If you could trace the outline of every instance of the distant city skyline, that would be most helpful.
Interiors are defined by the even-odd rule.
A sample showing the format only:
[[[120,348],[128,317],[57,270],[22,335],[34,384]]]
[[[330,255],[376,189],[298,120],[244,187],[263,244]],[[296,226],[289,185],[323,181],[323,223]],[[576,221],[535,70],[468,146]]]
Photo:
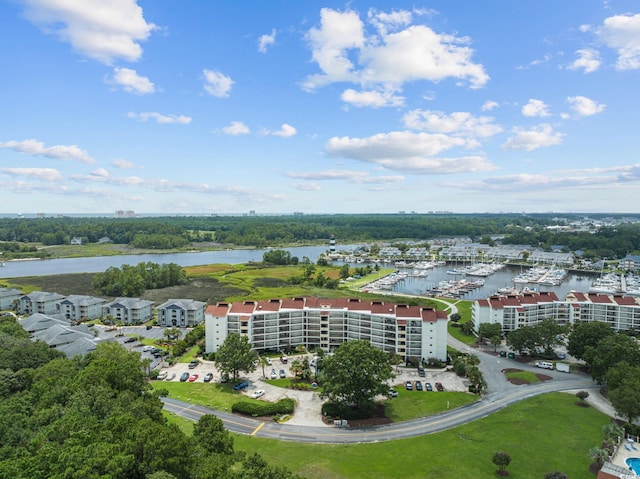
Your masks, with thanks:
[[[138,215],[277,214],[452,213],[636,213],[640,202],[640,170],[638,128],[640,117],[640,5],[630,0],[580,0],[490,3],[470,1],[389,2],[355,0],[347,2],[174,2],[167,0],[84,0],[80,2],[20,0],[0,3],[1,80],[0,97],[0,215],[68,214],[113,216],[118,209]]]

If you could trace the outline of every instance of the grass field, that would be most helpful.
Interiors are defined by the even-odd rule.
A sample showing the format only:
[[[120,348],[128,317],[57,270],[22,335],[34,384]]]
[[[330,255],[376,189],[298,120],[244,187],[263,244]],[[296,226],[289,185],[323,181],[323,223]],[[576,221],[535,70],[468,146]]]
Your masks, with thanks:
[[[577,407],[574,394],[554,393],[527,399],[482,419],[444,432],[408,439],[371,444],[349,445],[308,444],[262,439],[254,436],[235,435],[236,450],[250,452],[258,452],[271,463],[283,464],[308,479],[373,477],[378,478],[452,478],[463,477],[486,478],[497,477],[491,459],[496,451],[505,451],[511,455],[512,461],[508,468],[511,478],[531,479],[542,478],[548,472],[559,469],[571,478],[594,478],[589,471],[590,460],[587,449],[599,445],[602,439],[602,427],[610,421],[608,417],[592,408]],[[387,401],[387,415],[396,421],[432,415],[448,408],[455,408],[476,400],[476,396],[459,393],[425,393],[420,397],[399,389],[399,397]],[[245,396],[234,391],[230,385],[154,382],[154,387],[169,389],[170,397],[222,410],[230,410],[232,404]],[[194,427],[188,420],[166,413],[167,420],[176,424],[188,435]]]
[[[590,460],[587,452],[590,447],[599,446],[602,439],[602,428],[609,420],[607,416],[592,408],[577,407],[575,395],[555,393],[528,399],[482,419],[448,431],[409,439],[361,445],[326,445],[267,440],[252,436],[235,436],[236,449],[249,452],[258,452],[271,463],[282,464],[309,479],[383,478],[476,478],[480,479],[497,477],[492,457],[496,451],[506,451],[513,459],[507,469],[512,479],[530,479],[543,478],[546,473],[556,470],[563,471],[570,479],[594,478],[589,471]]]

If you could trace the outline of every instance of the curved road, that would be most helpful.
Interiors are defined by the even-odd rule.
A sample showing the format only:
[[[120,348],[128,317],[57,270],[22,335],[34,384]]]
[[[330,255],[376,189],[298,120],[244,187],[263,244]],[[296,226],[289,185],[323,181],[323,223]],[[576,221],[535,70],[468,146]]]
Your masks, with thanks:
[[[558,382],[552,381],[522,386],[509,391],[488,394],[478,401],[466,406],[432,416],[386,425],[363,428],[342,428],[298,426],[266,422],[235,415],[169,398],[163,398],[165,409],[180,416],[196,421],[204,414],[213,414],[223,420],[226,428],[233,432],[266,438],[311,443],[367,443],[419,436],[438,432],[458,426],[486,416],[526,398],[550,392],[577,389],[598,389],[597,385],[590,380],[579,378],[573,378]]]
[[[545,374],[551,376],[554,380],[533,384],[516,386],[507,381],[502,370],[511,366],[515,366],[520,369],[541,372],[538,368],[518,363],[473,349],[449,335],[448,344],[461,351],[474,352],[480,359],[480,368],[488,385],[486,394],[479,400],[463,407],[431,416],[392,424],[363,428],[342,428],[302,426],[265,422],[169,398],[163,398],[164,408],[168,411],[180,416],[196,421],[203,415],[210,414],[217,416],[222,420],[229,431],[266,438],[309,443],[367,443],[413,437],[439,432],[479,419],[522,400],[538,395],[556,391],[599,389],[598,385],[587,376],[582,374],[568,374],[552,370],[545,370]],[[451,314],[458,311],[454,304],[440,299],[449,306]]]

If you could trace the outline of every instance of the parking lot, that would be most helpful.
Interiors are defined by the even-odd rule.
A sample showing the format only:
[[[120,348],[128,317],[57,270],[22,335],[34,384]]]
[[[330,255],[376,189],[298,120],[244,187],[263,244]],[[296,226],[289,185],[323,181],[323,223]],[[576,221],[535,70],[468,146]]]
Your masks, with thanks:
[[[242,374],[234,384],[244,381],[248,382],[248,386],[240,392],[248,397],[259,390],[264,390],[264,395],[260,399],[274,402],[284,398],[291,398],[296,400],[296,408],[293,416],[287,423],[293,425],[324,426],[321,415],[321,408],[323,401],[317,392],[295,390],[271,385],[264,380],[262,367],[258,366],[255,371],[247,374]],[[416,368],[394,367],[395,378],[389,384],[397,389],[404,388],[407,381],[411,381],[413,386],[412,390],[417,394],[437,394],[435,383],[441,383],[445,391],[452,391],[463,392],[468,390],[463,378],[458,377],[455,373],[443,370],[424,370],[424,376],[420,376]],[[194,368],[189,370],[188,363],[179,363],[161,369],[168,372],[169,377],[175,372],[174,382],[179,380],[180,376],[186,372],[190,375],[197,374],[196,383],[203,383],[206,373],[212,373],[212,383],[221,383],[221,374],[212,361],[202,361]],[[272,365],[263,367],[266,378],[270,378],[273,369],[279,379],[281,369],[288,378],[292,377],[290,366],[293,359],[305,357],[301,356],[290,356],[286,364],[279,359],[272,359]],[[415,381],[420,381],[424,387],[422,391],[416,391],[415,386]],[[432,385],[433,392],[427,391],[426,386],[427,382]],[[305,356],[311,361],[311,355]]]

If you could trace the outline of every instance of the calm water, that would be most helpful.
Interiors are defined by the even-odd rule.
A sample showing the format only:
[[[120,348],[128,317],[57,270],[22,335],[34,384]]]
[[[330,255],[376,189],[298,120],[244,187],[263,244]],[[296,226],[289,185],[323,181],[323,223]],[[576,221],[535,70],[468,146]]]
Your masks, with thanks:
[[[512,279],[521,272],[521,267],[508,266],[487,277],[482,278],[476,277],[467,277],[468,282],[483,278],[485,282],[483,286],[471,291],[460,298],[462,299],[473,300],[487,297],[495,293],[500,288],[516,286],[521,289],[526,286],[534,288],[538,291],[553,291],[562,299],[571,291],[587,292],[592,282],[597,278],[597,274],[575,274],[569,273],[561,284],[556,286],[550,286],[534,284],[513,284]],[[395,286],[395,291],[411,294],[424,294],[426,290],[434,287],[438,282],[448,280],[463,279],[462,275],[446,274],[452,268],[448,266],[441,266],[428,270],[428,277],[408,278]]]
[[[232,250],[186,253],[158,254],[124,255],[100,257],[53,259],[46,260],[12,261],[6,262],[4,267],[0,267],[0,278],[12,278],[30,276],[45,276],[59,274],[104,272],[108,267],[115,267],[119,268],[124,265],[135,265],[142,262],[152,262],[160,264],[174,263],[183,266],[192,266],[210,264],[239,264],[262,261],[263,254],[270,249],[256,249],[252,250]],[[306,256],[312,261],[316,261],[320,254],[328,251],[328,245],[286,248],[292,255],[301,259]],[[341,250],[351,251],[358,247],[355,245],[340,245]]]
[[[59,274],[103,272],[110,267],[120,267],[124,265],[135,265],[141,262],[152,262],[160,264],[173,263],[183,266],[192,266],[208,264],[239,264],[261,261],[264,253],[269,249],[257,249],[253,250],[231,250],[188,253],[128,255],[101,257],[60,259],[6,262],[4,267],[0,267],[0,278],[15,278],[29,276],[45,276]],[[428,277],[409,278],[396,285],[395,291],[411,294],[423,294],[439,282],[445,280],[462,279],[461,275],[447,274],[447,270],[451,269],[451,265],[441,266],[428,270]],[[513,286],[512,278],[522,271],[520,267],[507,267],[486,278],[483,286],[468,293],[461,298],[471,300],[488,297],[500,288]],[[540,291],[553,291],[562,299],[570,290],[587,292],[596,275],[578,275],[569,273],[559,286],[528,285]],[[291,254],[301,259],[306,256],[314,263],[320,255],[328,250],[327,245],[290,248],[286,248]],[[340,250],[354,251],[359,245],[340,245]],[[470,281],[481,278],[469,277]]]

